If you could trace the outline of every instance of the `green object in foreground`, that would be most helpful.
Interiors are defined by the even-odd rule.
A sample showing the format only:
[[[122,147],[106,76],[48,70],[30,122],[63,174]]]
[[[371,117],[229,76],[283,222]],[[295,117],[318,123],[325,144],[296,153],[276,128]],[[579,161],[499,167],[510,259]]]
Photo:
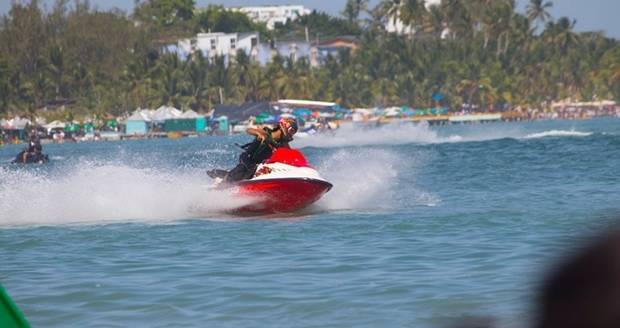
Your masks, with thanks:
[[[30,326],[23,315],[2,286],[0,284],[0,327],[8,328],[12,328],[16,327],[20,328],[27,327],[29,328]]]

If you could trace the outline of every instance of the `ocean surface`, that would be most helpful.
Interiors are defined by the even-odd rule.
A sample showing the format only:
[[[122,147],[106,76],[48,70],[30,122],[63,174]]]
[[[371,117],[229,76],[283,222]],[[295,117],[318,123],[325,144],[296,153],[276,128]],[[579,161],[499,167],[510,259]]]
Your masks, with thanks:
[[[0,280],[34,327],[442,327],[480,318],[492,320],[500,327],[527,327],[535,316],[536,291],[547,270],[593,235],[602,232],[620,216],[620,118],[582,121],[550,121],[442,126],[395,124],[372,129],[345,125],[334,133],[296,139],[291,145],[302,150],[310,161],[335,187],[312,208],[294,215],[240,218],[224,214],[239,201],[224,192],[211,190],[212,181],[205,173],[209,168],[233,166],[240,151],[234,144],[250,140],[245,136],[73,143],[43,145],[51,163],[26,167],[9,163],[22,146],[0,147]]]

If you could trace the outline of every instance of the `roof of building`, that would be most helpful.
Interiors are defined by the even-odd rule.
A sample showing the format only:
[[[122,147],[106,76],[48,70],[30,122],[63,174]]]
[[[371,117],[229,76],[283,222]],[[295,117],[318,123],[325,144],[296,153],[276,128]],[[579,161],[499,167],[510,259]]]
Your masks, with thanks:
[[[256,116],[264,112],[275,114],[276,112],[270,105],[268,102],[247,102],[238,105],[232,104],[224,104],[216,105],[213,113],[213,117],[217,117],[225,115],[232,121],[242,121],[246,120],[251,116]]]

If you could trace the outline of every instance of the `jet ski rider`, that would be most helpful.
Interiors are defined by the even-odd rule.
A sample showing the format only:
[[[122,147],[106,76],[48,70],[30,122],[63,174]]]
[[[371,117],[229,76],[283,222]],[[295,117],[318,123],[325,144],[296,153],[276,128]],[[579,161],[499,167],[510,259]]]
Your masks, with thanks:
[[[274,150],[281,147],[290,148],[288,143],[293,140],[293,135],[297,132],[298,128],[296,120],[292,118],[283,118],[278,121],[278,126],[272,129],[268,127],[260,128],[247,128],[246,133],[256,138],[251,142],[240,147],[245,150],[240,154],[238,165],[229,171],[218,169],[211,170],[206,173],[213,178],[220,178],[229,183],[252,178],[259,164],[271,157]]]
[[[23,163],[27,163],[28,159],[28,157],[39,158],[42,156],[42,147],[39,138],[34,134],[33,134],[30,141],[28,145],[24,150],[22,156],[22,161]]]

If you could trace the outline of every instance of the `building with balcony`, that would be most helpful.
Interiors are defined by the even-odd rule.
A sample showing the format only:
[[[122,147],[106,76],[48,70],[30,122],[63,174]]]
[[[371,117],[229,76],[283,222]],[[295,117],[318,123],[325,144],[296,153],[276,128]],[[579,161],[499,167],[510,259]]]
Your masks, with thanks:
[[[195,38],[179,40],[175,50],[181,58],[186,58],[190,55],[200,50],[205,57],[211,58],[218,56],[224,57],[227,61],[232,56],[236,56],[238,50],[241,50],[252,59],[256,60],[258,54],[259,36],[259,32],[233,33],[213,32],[215,33],[198,33]]]

